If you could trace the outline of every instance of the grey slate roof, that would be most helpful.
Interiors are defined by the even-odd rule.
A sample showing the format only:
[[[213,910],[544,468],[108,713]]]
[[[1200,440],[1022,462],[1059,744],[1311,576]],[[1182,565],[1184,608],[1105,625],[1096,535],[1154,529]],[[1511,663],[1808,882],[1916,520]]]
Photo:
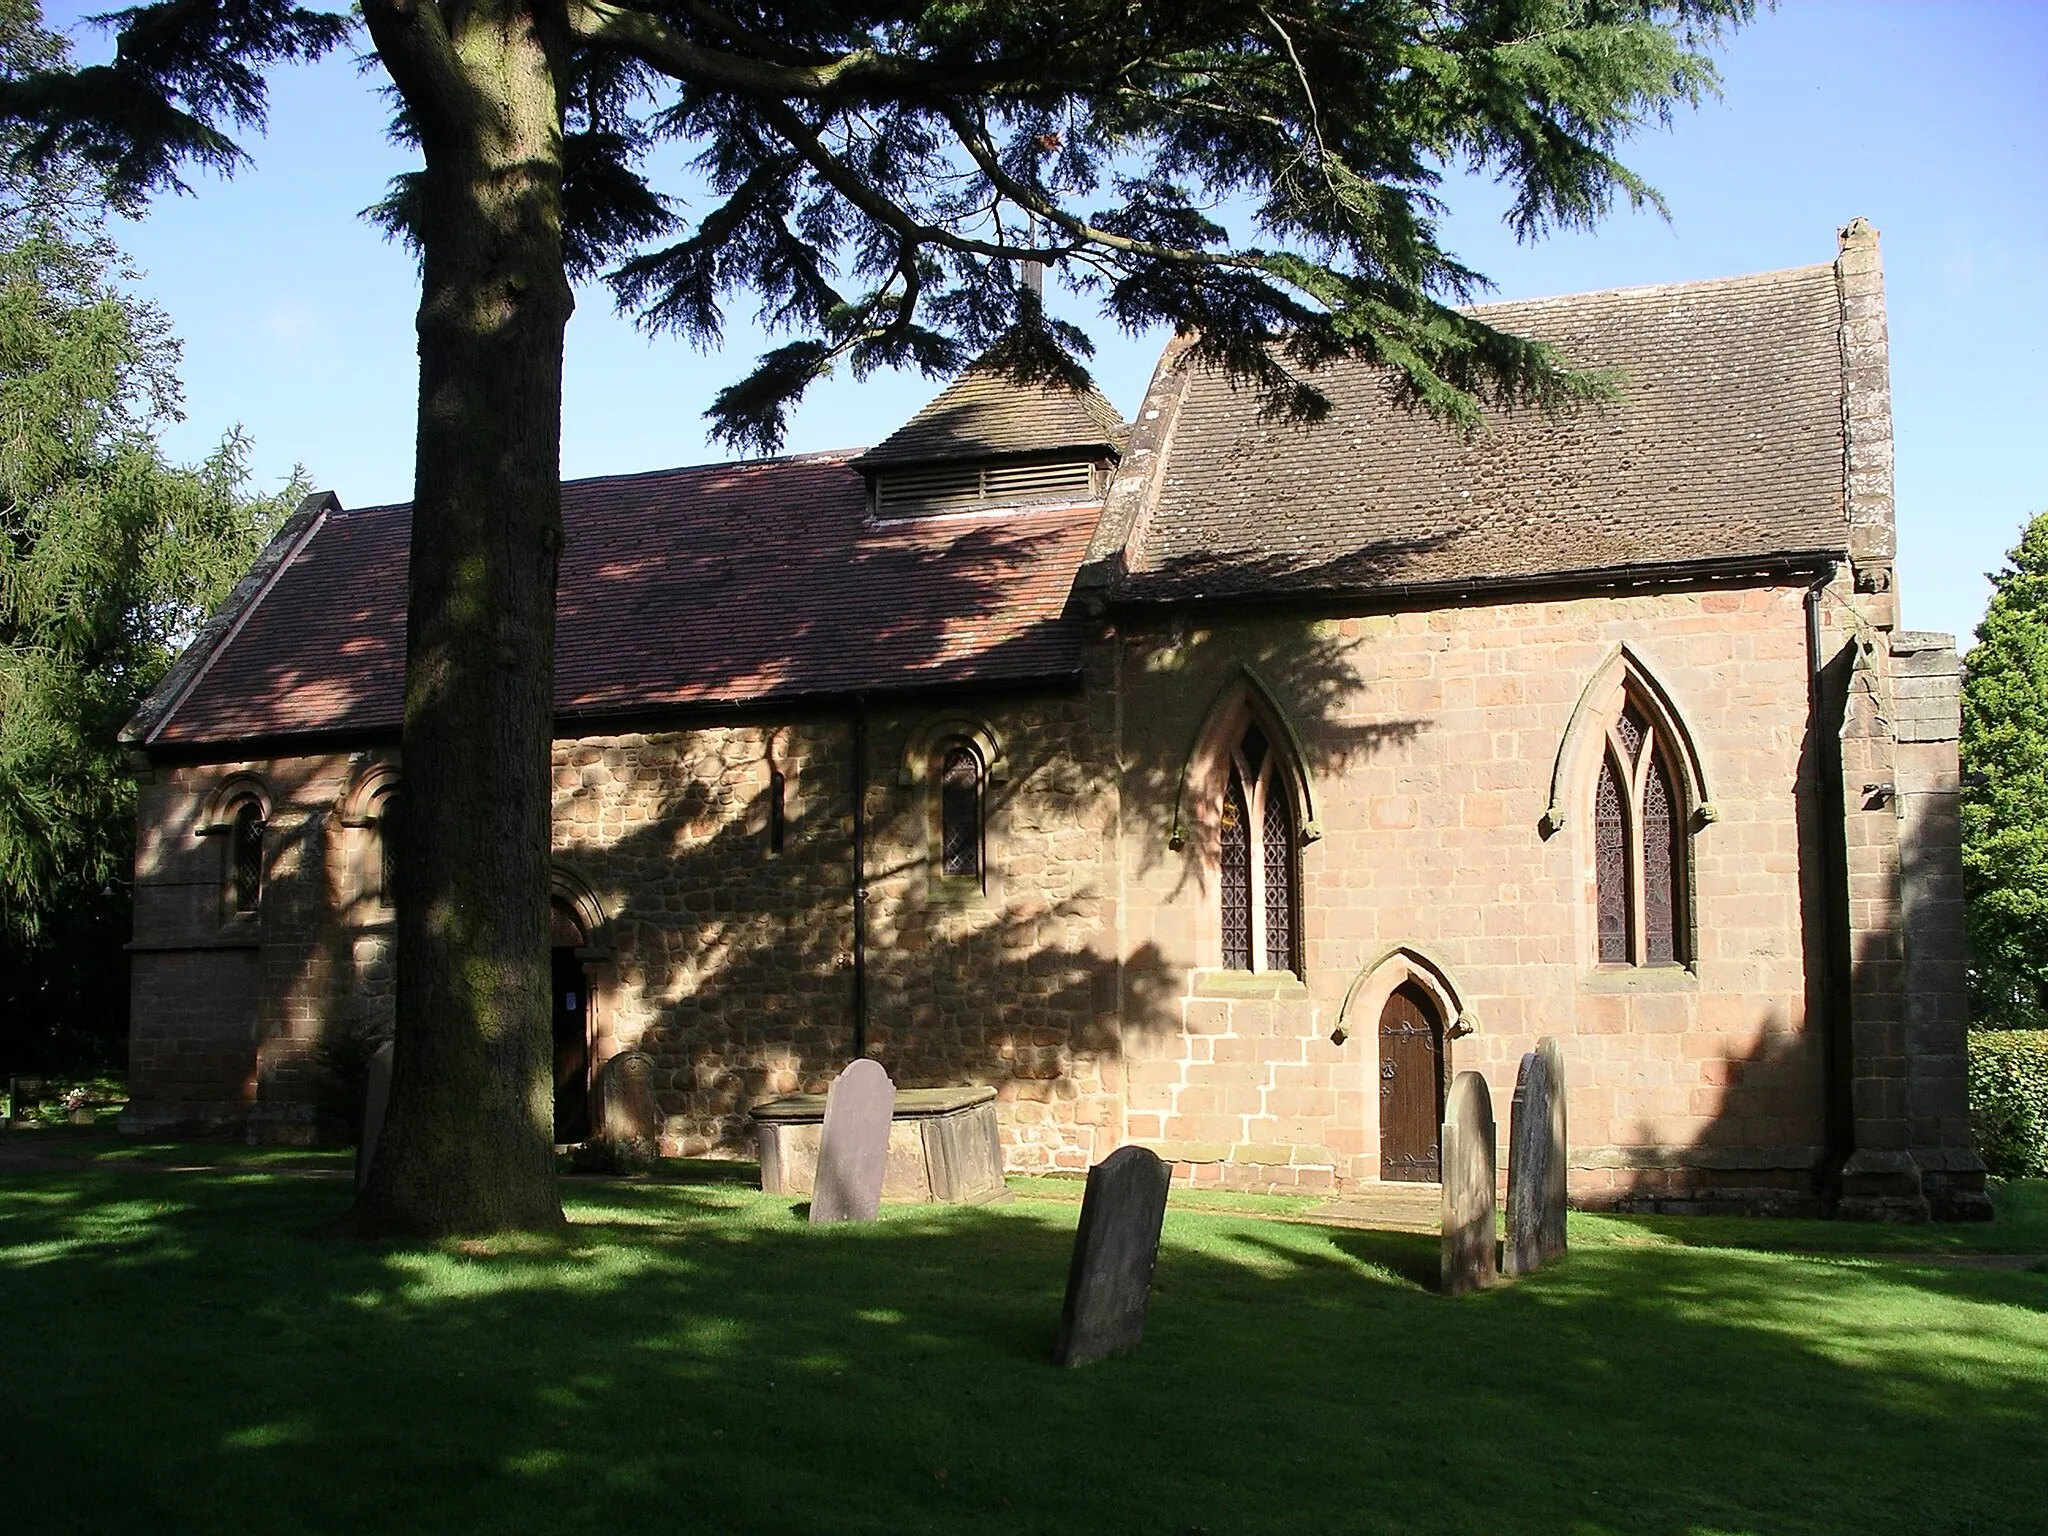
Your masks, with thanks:
[[[905,424],[854,462],[862,469],[963,460],[1046,454],[1065,450],[1084,451],[1095,457],[1114,455],[1122,441],[1125,429],[1116,408],[1094,387],[1078,394],[1056,385],[1020,385],[979,364],[965,372]]]
[[[1335,406],[1316,428],[1261,420],[1258,399],[1206,371],[1187,377],[1169,430],[1154,433],[1163,457],[1132,526],[1114,596],[1135,602],[1508,584],[1645,568],[1845,552],[1840,314],[1833,266],[1823,265],[1755,276],[1492,305],[1479,312],[1498,327],[1554,341],[1575,366],[1616,368],[1622,375],[1622,401],[1557,422],[1529,413],[1494,417],[1474,441],[1394,403],[1389,375],[1362,363],[1334,367],[1316,378]]]

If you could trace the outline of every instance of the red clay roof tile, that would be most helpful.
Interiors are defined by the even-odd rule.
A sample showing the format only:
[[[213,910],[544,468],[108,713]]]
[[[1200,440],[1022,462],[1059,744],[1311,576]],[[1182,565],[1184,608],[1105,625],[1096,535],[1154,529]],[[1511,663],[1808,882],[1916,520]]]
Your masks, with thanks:
[[[1077,669],[1086,628],[1063,611],[1098,510],[1094,507],[878,523],[867,520],[862,479],[839,454],[574,481],[562,487],[566,540],[559,580],[556,705],[560,717],[620,715],[674,707],[1072,675]],[[330,512],[148,737],[150,745],[198,745],[252,738],[396,730],[401,714],[408,505]]]

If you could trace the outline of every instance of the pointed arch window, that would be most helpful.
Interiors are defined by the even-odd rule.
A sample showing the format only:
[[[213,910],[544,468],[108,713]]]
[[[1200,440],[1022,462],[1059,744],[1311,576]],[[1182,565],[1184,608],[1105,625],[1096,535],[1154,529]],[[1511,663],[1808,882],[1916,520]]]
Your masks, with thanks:
[[[1222,963],[1227,970],[1300,972],[1298,905],[1299,834],[1297,818],[1285,772],[1263,729],[1255,722],[1249,725],[1232,751],[1219,816],[1219,882],[1221,909]]]
[[[1684,807],[1674,789],[1670,748],[1635,701],[1629,698],[1609,730],[1594,794],[1594,880],[1599,964],[1610,966],[1686,964],[1690,959]]]

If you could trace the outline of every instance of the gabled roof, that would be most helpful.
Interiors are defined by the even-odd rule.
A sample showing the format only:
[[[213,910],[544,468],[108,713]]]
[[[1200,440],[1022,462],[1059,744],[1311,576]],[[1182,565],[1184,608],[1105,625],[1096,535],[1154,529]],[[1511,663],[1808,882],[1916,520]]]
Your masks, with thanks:
[[[1473,440],[1397,404],[1390,374],[1362,363],[1338,365],[1315,376],[1335,408],[1313,429],[1262,419],[1258,397],[1203,369],[1156,380],[1121,475],[1145,478],[1142,497],[1126,482],[1112,489],[1094,553],[1123,552],[1111,597],[1141,603],[1491,586],[1605,573],[1842,554],[1846,549],[1841,314],[1832,265],[1753,276],[1489,306],[1478,312],[1495,326],[1555,342],[1574,366],[1619,370],[1622,400],[1563,419],[1496,414]]]
[[[1101,395],[1013,385],[988,368],[971,370],[876,450],[575,481],[562,487],[566,543],[559,577],[556,709],[562,726],[666,710],[1076,676],[1090,630],[1068,605],[1078,579],[1118,603],[1316,599],[1333,593],[1401,603],[1550,582],[1676,579],[1816,562],[1846,554],[1843,323],[1833,266],[1488,307],[1488,321],[1557,343],[1572,364],[1620,372],[1621,402],[1566,418],[1500,414],[1473,440],[1398,406],[1387,372],[1357,363],[1318,376],[1335,409],[1314,429],[1265,420],[1258,397],[1188,364],[1185,340],[1169,344],[1130,439]],[[409,507],[346,510],[328,495],[308,499],[129,725],[125,738],[152,747],[198,749],[252,740],[395,732],[400,718]],[[1064,505],[877,522],[867,518],[864,471],[886,465],[1122,451],[1104,507]]]
[[[1124,437],[1124,425],[1117,411],[1094,386],[1078,393],[1056,384],[1017,384],[983,363],[968,369],[904,425],[855,461],[856,467],[866,470],[902,465],[1073,452],[1096,458],[1114,456]]]
[[[556,703],[558,720],[628,716],[672,708],[1071,677],[1087,630],[1063,610],[1098,510],[1094,506],[877,525],[864,519],[864,483],[842,453],[569,482],[562,487],[565,542],[558,585]],[[343,510],[328,496],[292,518],[222,616],[138,713],[127,737],[148,747],[195,747],[254,739],[395,732],[401,717],[409,506]]]

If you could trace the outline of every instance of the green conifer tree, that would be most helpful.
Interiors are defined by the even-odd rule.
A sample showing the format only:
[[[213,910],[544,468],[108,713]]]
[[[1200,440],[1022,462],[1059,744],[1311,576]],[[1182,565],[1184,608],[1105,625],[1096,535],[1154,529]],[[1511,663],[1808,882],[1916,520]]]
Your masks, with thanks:
[[[2048,1024],[2048,511],[2032,519],[2003,571],[1992,577],[1995,591],[1968,656],[1962,703],[1963,853],[1973,965],[1973,1003],[1978,1023],[2006,1026]]]
[[[63,162],[0,176],[0,1069],[118,1066],[127,1008],[128,878],[134,839],[134,786],[116,738],[121,725],[279,522],[291,496],[247,496],[246,445],[232,433],[201,466],[173,466],[160,454],[155,436],[177,416],[176,343],[162,314],[124,290],[121,258],[98,228],[106,204],[85,169]],[[64,52],[25,0],[0,0],[0,76],[61,61]]]

